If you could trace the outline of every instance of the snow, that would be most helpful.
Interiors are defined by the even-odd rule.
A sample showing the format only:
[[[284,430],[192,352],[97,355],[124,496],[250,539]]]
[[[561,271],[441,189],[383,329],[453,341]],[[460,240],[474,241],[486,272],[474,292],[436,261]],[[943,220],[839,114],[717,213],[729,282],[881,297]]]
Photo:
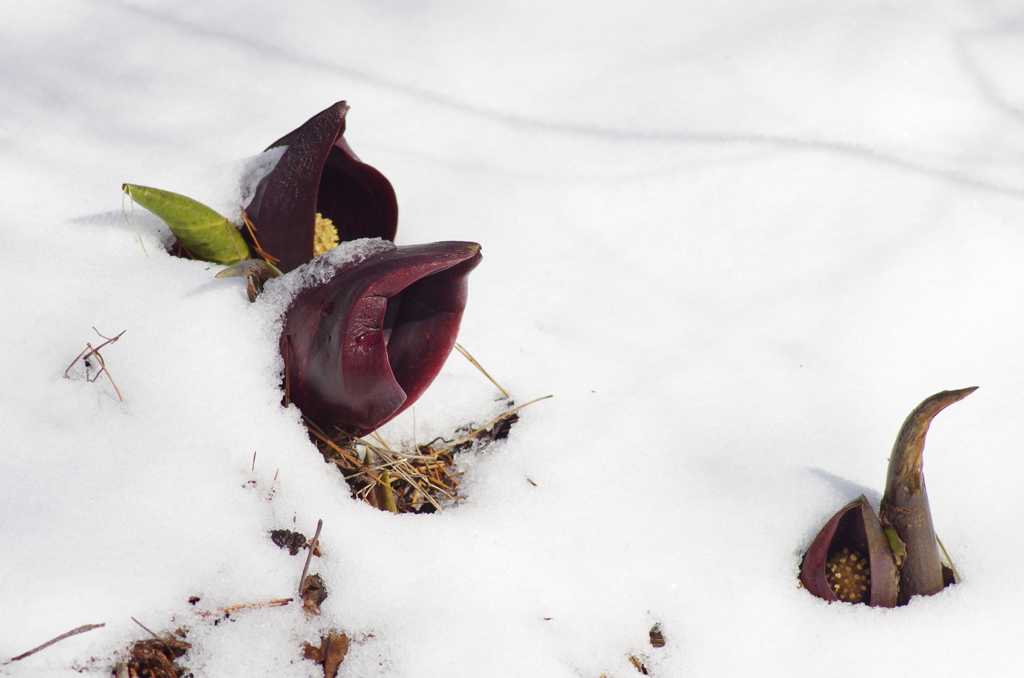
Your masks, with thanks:
[[[346,264],[357,263],[377,254],[395,249],[393,242],[379,238],[345,242],[295,270],[295,275],[282,276],[268,280],[266,291],[258,298],[260,306],[268,307],[262,312],[268,319],[281,318],[296,295],[304,289],[326,283]]]
[[[1024,172],[1024,14],[1016,3],[938,2],[565,2],[425,0],[259,3],[225,0],[46,0],[0,8],[0,254],[5,286],[0,305],[0,663],[84,623],[106,624],[0,668],[11,676],[104,675],[146,631],[188,627],[193,649],[182,661],[198,676],[322,676],[300,649],[333,628],[354,639],[341,677],[638,676],[628,656],[641,658],[652,676],[818,676],[843,661],[873,675],[897,665],[918,676],[1007,675],[1019,667],[1024,595],[1016,584],[1024,543],[1019,529],[1021,334]],[[239,178],[265,146],[340,98],[351,103],[346,138],[358,155],[393,181],[400,205],[398,245],[449,240],[481,242],[485,260],[470,278],[470,299],[459,340],[519,402],[554,395],[524,409],[508,440],[460,460],[467,500],[437,516],[389,515],[351,498],[339,473],[309,443],[296,408],[282,408],[274,304],[248,303],[242,279],[214,279],[217,266],[165,256],[166,229],[141,207],[135,210],[148,258],[121,210],[123,182],[179,191],[230,215],[240,200]],[[906,414],[932,392],[975,385],[980,391],[938,416],[929,435],[925,466],[935,523],[964,582],[894,611],[822,602],[796,586],[800,555],[829,516],[863,491],[877,506],[890,447]],[[388,441],[423,440],[497,415],[500,393],[456,352],[421,402],[381,430]],[[216,624],[200,612],[294,596],[303,563],[269,541],[271,528],[312,533],[321,518],[323,556],[312,563],[331,593],[317,618],[294,605],[246,610]],[[107,381],[62,378],[79,351],[103,341],[92,328],[119,341],[101,350],[124,401]],[[667,646],[651,648],[647,632],[658,622]]]

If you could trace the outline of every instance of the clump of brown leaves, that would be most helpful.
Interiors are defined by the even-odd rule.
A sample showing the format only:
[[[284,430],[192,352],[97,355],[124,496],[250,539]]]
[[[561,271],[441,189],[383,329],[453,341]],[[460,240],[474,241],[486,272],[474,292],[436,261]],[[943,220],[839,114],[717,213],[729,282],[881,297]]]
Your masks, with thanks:
[[[133,645],[127,662],[119,662],[115,668],[115,677],[120,678],[192,678],[192,673],[185,667],[178,665],[177,660],[191,648],[191,644],[183,640],[186,634],[183,629],[179,629],[173,634],[169,634],[165,637],[156,636],[138,641]]]

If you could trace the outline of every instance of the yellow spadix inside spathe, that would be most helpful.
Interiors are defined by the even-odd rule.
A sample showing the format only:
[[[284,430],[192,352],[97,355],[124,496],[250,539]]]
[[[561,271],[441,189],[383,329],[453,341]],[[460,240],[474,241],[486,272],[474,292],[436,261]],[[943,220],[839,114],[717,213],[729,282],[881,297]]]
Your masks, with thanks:
[[[331,219],[324,217],[319,213],[316,213],[316,217],[314,229],[314,256],[318,256],[338,246],[339,242],[339,236],[336,228]]]

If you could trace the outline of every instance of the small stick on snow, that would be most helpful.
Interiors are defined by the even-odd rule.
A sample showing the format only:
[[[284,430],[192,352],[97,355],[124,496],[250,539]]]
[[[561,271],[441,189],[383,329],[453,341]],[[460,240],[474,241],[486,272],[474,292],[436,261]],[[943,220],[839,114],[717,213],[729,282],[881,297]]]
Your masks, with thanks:
[[[24,659],[58,642],[68,638],[94,629],[103,627],[106,624],[101,623],[99,624],[87,624],[65,633],[41,645],[18,656],[14,657],[0,665],[0,666]]]
[[[318,539],[320,534],[323,522],[320,518],[313,538],[310,543],[309,550],[299,583],[299,595],[301,596],[303,592],[303,586],[313,555],[318,543]]]
[[[133,617],[130,617],[134,622],[158,640],[164,642],[162,638],[150,629]]]
[[[253,609],[258,609],[264,607],[276,607],[285,606],[292,602],[292,598],[277,599],[259,603],[253,603],[237,605],[227,607],[217,608],[221,613],[228,615],[237,611]]]

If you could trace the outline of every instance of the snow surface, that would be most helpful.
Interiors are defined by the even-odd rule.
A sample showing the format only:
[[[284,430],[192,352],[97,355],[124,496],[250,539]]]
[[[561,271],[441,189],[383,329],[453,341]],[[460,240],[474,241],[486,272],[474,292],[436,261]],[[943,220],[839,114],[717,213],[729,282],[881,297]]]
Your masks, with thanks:
[[[866,675],[1013,675],[1022,661],[1021,525],[1024,237],[1024,9],[1009,1],[862,2],[633,0],[628,2],[437,0],[243,2],[239,0],[43,0],[0,7],[0,257],[5,283],[0,313],[0,663],[83,623],[106,624],[0,669],[14,676],[104,675],[143,632],[130,618],[160,632],[187,626],[194,647],[184,660],[197,677],[323,675],[299,650],[326,629],[344,630],[355,640],[341,677],[636,677],[628,655],[641,657],[652,676],[819,676],[838,664]],[[509,440],[462,461],[467,501],[437,516],[393,516],[358,502],[308,441],[295,408],[280,408],[277,327],[265,304],[248,304],[241,279],[214,279],[217,267],[163,255],[167,232],[153,216],[136,210],[148,257],[122,214],[120,187],[124,181],[182,192],[225,212],[238,209],[238,173],[263,147],[340,98],[350,101],[348,142],[394,183],[400,202],[399,244],[468,239],[484,245],[459,341],[520,401],[554,395],[525,409]],[[936,526],[964,582],[898,610],[823,603],[796,585],[801,554],[828,516],[862,491],[877,503],[891,445],[906,414],[932,392],[975,385],[981,390],[937,417],[929,438],[926,469]],[[426,397],[382,431],[392,440],[424,439],[495,416],[498,392],[456,353]],[[303,564],[266,538],[270,528],[312,532],[320,518],[324,556],[313,561],[331,593],[317,619],[295,606],[248,611],[215,625],[197,612],[291,596]],[[105,382],[62,378],[75,356],[99,336],[122,336],[102,352],[125,401]],[[652,649],[647,630],[659,622],[668,644]]]

